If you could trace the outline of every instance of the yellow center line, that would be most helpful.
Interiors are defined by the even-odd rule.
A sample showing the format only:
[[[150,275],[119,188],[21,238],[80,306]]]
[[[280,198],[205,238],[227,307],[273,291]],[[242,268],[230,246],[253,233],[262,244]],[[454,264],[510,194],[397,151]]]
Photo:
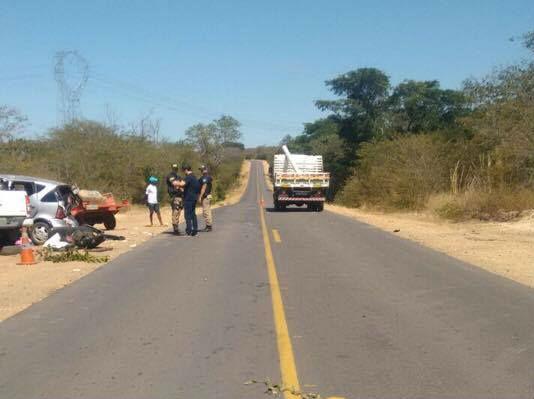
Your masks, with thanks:
[[[259,169],[257,169],[257,193],[259,204],[259,209],[261,226],[263,237],[265,257],[268,271],[268,275],[271,294],[274,320],[280,364],[282,382],[282,386],[290,390],[284,392],[285,399],[298,399],[301,395],[295,395],[291,392],[300,392],[300,388],[292,346],[286,319],[285,312],[274,260],[263,207],[263,197],[260,193],[259,178]]]
[[[276,229],[272,229],[272,233],[274,241],[278,243],[281,243],[281,239],[279,231]]]

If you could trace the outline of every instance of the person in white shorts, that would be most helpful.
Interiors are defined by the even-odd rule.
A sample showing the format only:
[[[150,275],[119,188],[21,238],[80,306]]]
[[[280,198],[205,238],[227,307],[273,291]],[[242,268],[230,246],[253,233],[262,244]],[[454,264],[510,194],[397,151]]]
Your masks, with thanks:
[[[158,199],[158,191],[157,184],[158,180],[155,176],[150,176],[148,180],[149,183],[147,187],[146,186],[145,196],[147,204],[149,210],[150,226],[151,228],[153,225],[153,216],[156,212],[160,225],[160,226],[164,226],[161,215],[160,210]]]

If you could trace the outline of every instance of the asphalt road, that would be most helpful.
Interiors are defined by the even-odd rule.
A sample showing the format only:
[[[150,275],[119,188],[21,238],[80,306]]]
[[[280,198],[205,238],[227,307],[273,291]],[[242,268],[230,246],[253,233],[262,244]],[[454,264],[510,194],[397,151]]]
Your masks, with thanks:
[[[242,384],[249,379],[299,382],[302,392],[319,392],[324,397],[365,398],[534,398],[534,291],[390,234],[335,214],[296,211],[272,212],[269,192],[265,190],[259,163],[253,163],[249,186],[240,204],[215,211],[215,231],[188,238],[163,234],[0,324],[0,398],[266,398],[262,386]],[[261,198],[265,200],[265,210],[260,212]]]

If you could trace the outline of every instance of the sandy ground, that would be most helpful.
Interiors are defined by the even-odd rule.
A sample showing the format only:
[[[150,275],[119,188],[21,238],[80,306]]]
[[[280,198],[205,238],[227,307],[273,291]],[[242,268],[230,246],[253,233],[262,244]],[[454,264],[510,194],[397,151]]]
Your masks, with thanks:
[[[329,211],[353,218],[419,243],[494,273],[531,287],[534,287],[534,267],[532,259],[534,258],[534,213],[515,221],[507,222],[486,222],[472,221],[457,223],[448,222],[428,214],[420,213],[383,213],[360,210],[331,205],[327,205],[325,209]]]
[[[36,265],[30,266],[21,266],[16,264],[19,260],[19,255],[14,256],[0,256],[0,321],[5,319],[19,312],[32,304],[41,300],[58,289],[84,276],[105,264],[97,264],[78,262],[57,263],[47,262],[40,262]],[[133,206],[117,215],[117,228],[111,233],[126,237],[126,241],[111,241],[105,242],[100,246],[112,248],[110,251],[93,254],[97,256],[107,255],[112,259],[169,229],[171,218],[171,208],[165,205],[162,209],[162,219],[168,226],[147,227],[149,221],[147,208],[143,206]],[[215,204],[212,208],[238,203],[247,186],[250,169],[250,161],[245,161],[242,165],[239,182],[222,203]],[[199,220],[200,225],[203,226],[203,222]]]

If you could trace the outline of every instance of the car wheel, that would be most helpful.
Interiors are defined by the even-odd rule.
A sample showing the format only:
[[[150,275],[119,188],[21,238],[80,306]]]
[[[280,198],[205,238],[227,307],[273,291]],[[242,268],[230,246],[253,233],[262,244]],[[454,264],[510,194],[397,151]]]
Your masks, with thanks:
[[[35,245],[42,245],[48,240],[50,233],[52,229],[51,225],[46,222],[40,221],[34,223],[34,224],[30,231],[30,237],[32,241]]]

